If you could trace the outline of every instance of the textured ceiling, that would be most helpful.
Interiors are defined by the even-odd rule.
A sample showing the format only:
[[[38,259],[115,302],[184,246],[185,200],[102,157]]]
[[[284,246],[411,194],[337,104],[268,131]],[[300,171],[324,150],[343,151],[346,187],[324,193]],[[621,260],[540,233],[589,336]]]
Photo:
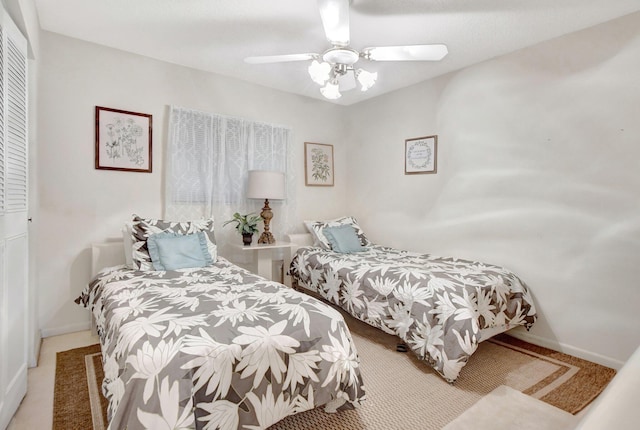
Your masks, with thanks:
[[[309,0],[35,0],[41,26],[45,30],[185,66],[229,76],[284,91],[325,100],[307,73],[308,61],[276,64],[246,64],[242,59],[252,56],[325,52],[331,46],[326,40],[316,2]],[[351,47],[357,50],[371,46],[383,46],[442,43],[447,45],[449,53],[441,62],[369,62],[361,59],[356,65],[372,72],[378,72],[378,82],[366,93],[353,88],[333,103],[348,105],[559,36],[589,27],[640,10],[640,0],[352,0],[350,12]]]

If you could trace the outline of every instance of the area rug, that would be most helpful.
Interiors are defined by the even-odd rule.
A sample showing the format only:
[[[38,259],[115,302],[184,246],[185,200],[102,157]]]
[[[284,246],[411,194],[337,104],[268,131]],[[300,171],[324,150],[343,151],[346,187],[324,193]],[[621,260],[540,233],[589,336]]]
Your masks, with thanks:
[[[549,430],[573,429],[579,420],[576,416],[506,386],[502,385],[481,399],[466,411],[444,427],[443,430],[497,429],[538,430],[542,429]]]
[[[319,408],[286,418],[269,429],[277,430],[324,429],[365,430],[386,429],[441,429],[500,386],[505,386],[547,403],[572,414],[579,412],[595,398],[615,375],[615,371],[606,367],[524,342],[507,335],[500,335],[482,343],[463,370],[455,384],[449,384],[413,354],[396,352],[397,339],[350,317],[346,317],[360,356],[367,399],[359,409],[329,415]],[[69,385],[59,380],[56,370],[56,391],[54,409],[54,429],[92,427],[62,425],[56,426],[56,419],[69,420],[66,415],[85,413],[90,417],[92,405],[97,412],[93,429],[98,430],[104,428],[106,402],[100,393],[101,377],[101,359],[88,359],[85,364],[84,355],[96,354],[96,344],[91,351],[77,353],[73,350],[58,354],[58,366],[72,369],[65,371],[83,380],[84,386],[93,385],[91,401],[75,395],[75,385],[66,394],[58,391]],[[87,380],[86,366],[95,368],[95,375]],[[82,358],[69,366],[70,356],[84,354]]]
[[[96,345],[74,349],[57,353],[56,361],[53,414],[53,430],[86,429],[92,429],[91,404],[88,381],[86,370],[85,357],[100,353],[100,346]],[[93,399],[93,403],[100,403],[100,399]],[[95,371],[102,372],[102,365]]]

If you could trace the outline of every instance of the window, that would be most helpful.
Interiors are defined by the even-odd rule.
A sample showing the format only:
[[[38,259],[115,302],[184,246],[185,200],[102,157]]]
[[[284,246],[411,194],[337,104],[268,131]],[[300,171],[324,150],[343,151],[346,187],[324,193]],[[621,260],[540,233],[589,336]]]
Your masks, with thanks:
[[[288,171],[289,146],[292,130],[287,127],[177,107],[171,107],[169,123],[165,210],[165,218],[182,220],[213,216],[220,221],[229,220],[234,212],[260,212],[257,208],[262,202],[246,199],[246,185],[249,170],[271,170],[284,172],[288,183],[292,183],[292,172]],[[293,208],[293,186],[287,185],[287,201],[276,203],[288,212],[288,208]],[[284,222],[287,218],[280,208],[276,221]]]

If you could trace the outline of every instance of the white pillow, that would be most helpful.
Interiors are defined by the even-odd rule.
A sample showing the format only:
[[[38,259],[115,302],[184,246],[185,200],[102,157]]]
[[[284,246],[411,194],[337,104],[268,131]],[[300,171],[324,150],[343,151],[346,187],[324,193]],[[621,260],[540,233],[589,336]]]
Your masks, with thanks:
[[[123,240],[125,260],[125,264],[127,268],[131,269],[135,269],[133,262],[133,251],[132,228],[132,223],[125,223],[125,225],[122,229]]]
[[[315,230],[314,232],[313,224],[317,222],[318,221],[312,221],[306,220],[302,222],[304,222],[305,226],[313,238],[313,246],[316,247],[321,247],[322,245],[319,239],[318,240],[318,235]]]

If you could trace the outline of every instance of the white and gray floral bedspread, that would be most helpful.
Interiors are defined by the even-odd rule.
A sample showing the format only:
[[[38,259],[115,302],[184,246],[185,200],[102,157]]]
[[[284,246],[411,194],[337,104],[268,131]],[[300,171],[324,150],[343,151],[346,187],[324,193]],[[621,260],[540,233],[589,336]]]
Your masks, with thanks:
[[[529,329],[536,320],[536,312],[529,289],[516,275],[501,267],[484,263],[452,258],[445,258],[374,245],[363,252],[341,254],[312,247],[299,248],[288,270],[297,285],[315,292],[329,301],[338,305],[356,318],[401,338],[418,357],[426,361],[449,382],[454,382],[481,340],[481,330],[506,325],[510,327],[522,325]]]
[[[145,272],[116,267],[101,272],[85,289],[76,302],[91,309],[96,319],[101,343],[105,375],[102,390],[109,402],[108,415],[111,429],[264,429],[287,416],[323,405],[328,412],[356,407],[365,399],[357,352],[347,326],[339,312],[318,300],[277,283],[266,281],[220,258],[212,267],[162,272]]]

